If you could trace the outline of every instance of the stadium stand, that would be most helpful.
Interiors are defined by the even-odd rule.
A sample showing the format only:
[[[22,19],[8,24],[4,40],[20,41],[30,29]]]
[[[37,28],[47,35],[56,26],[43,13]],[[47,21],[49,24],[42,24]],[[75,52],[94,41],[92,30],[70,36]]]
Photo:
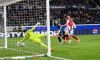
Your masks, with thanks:
[[[81,5],[82,4],[87,4],[91,7],[87,9],[79,8],[74,8],[58,9],[51,9],[50,17],[51,19],[51,26],[53,25],[52,22],[52,20],[57,19],[59,19],[62,24],[66,23],[65,22],[65,19],[68,14],[69,14],[74,17],[74,20],[76,24],[99,24],[100,22],[100,9],[94,9],[96,8],[96,4],[100,3],[96,1],[98,0],[93,1],[95,0],[57,0],[59,1],[55,0],[50,0],[50,5],[68,5],[77,4]],[[38,1],[34,0],[25,0],[24,2],[20,2],[12,5],[9,5],[7,8],[7,13],[8,11],[7,16],[7,20],[8,18],[7,22],[7,26],[29,26],[36,25],[33,23],[35,23],[39,20],[41,20],[42,24],[42,25],[46,25],[42,22],[45,22],[46,18],[45,19],[46,13],[42,13],[44,10],[45,12],[45,7],[42,7],[41,9],[41,3],[44,3],[45,6],[44,0],[37,0],[41,2],[39,3],[36,2]],[[39,6],[35,6],[36,4],[39,4]],[[28,1],[31,5],[27,4]],[[35,3],[33,6],[32,3],[35,2]],[[31,14],[26,14],[29,13]],[[19,16],[20,14],[20,18]],[[29,11],[30,10],[32,11]],[[36,19],[38,20],[35,20]]]
[[[62,24],[64,24],[65,18],[65,16],[69,14],[73,17],[74,17],[75,20],[74,20],[76,24],[99,24],[100,22],[100,10],[96,9],[84,9],[78,8],[80,9],[76,8],[72,8],[68,9],[65,9],[61,10],[56,11],[58,10],[52,10],[51,13],[53,15],[51,15],[53,19],[59,18],[60,19]],[[59,13],[57,12],[59,11]]]
[[[44,22],[43,20],[46,20],[45,15],[46,15],[46,13],[45,14],[41,12],[45,11],[45,7],[44,8],[42,8],[42,10],[41,10],[41,7],[38,7],[36,4],[39,4],[41,6],[41,3],[44,3],[45,6],[45,4],[44,1],[41,0],[38,0],[41,1],[40,3],[37,3],[37,1],[36,0],[26,0],[24,2],[20,2],[16,4],[10,5],[7,7],[7,11],[8,13],[7,14],[8,21],[7,24],[8,24],[8,26],[31,26],[31,25],[34,25],[35,22],[37,22],[38,20],[41,20],[42,22]],[[33,2],[36,2],[34,5],[29,5],[29,4],[27,4],[28,1],[30,4],[33,4]],[[27,14],[27,13],[30,13],[30,14]],[[36,21],[35,19],[37,19]],[[44,19],[42,20],[42,19]],[[36,5],[36,6],[35,6]],[[36,15],[37,14],[37,15]],[[35,19],[34,18],[35,18]]]

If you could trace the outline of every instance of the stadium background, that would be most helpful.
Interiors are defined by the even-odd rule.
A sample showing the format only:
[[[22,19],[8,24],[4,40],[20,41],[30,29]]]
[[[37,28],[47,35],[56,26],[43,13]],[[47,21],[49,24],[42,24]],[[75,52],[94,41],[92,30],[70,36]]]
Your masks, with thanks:
[[[90,35],[91,34],[96,31],[98,33],[96,34],[100,34],[100,24],[99,26],[100,22],[100,1],[98,0],[57,0],[59,1],[55,0],[50,0],[50,20],[51,32],[52,30],[54,34],[54,30],[57,30],[56,26],[55,28],[54,20],[57,19],[58,19],[61,24],[65,24],[65,20],[66,16],[70,14],[73,18],[74,16],[74,21],[77,26],[77,27],[74,32],[74,34],[78,36],[81,39],[83,39],[82,42],[84,45],[80,44],[78,45],[77,46],[75,41],[72,42],[72,45],[68,45],[67,48],[69,48],[70,49],[66,49],[64,50],[69,50],[77,51],[76,53],[76,54],[80,54],[78,53],[77,53],[78,51],[77,50],[83,50],[85,49],[91,52],[85,52],[87,54],[82,55],[82,56],[87,55],[85,56],[89,56],[89,58],[85,58],[85,59],[90,60],[88,59],[93,59],[90,57],[94,57],[95,60],[95,56],[96,56],[98,60],[99,60],[99,56],[98,58],[99,53],[97,54],[95,50],[95,53],[91,53],[94,52],[94,48],[97,48],[95,49],[99,50],[98,45],[99,47],[99,43],[97,43],[100,40],[99,35]],[[43,11],[42,9],[42,11],[36,8],[37,6],[32,5],[28,5],[27,2],[31,3],[30,4],[34,1],[38,2],[35,0],[26,0],[23,2],[14,4],[7,6],[7,12],[10,12],[8,13],[7,14],[7,27],[8,25],[7,30],[9,32],[14,32],[16,36],[13,37],[17,37],[16,33],[15,32],[19,33],[19,35],[21,31],[21,35],[18,37],[22,37],[23,35],[23,30],[29,29],[36,24],[37,21],[38,23],[38,19],[39,21],[40,19],[42,24],[40,25],[45,25],[45,23],[44,23],[46,19],[45,16],[46,18],[46,13],[41,13],[45,11],[45,6]],[[0,32],[3,32],[1,33],[0,33],[0,37],[3,37],[4,33],[3,35],[4,30],[2,29],[4,25],[2,24],[4,24],[3,19],[3,7],[0,7],[1,8],[0,11]],[[57,55],[57,53],[62,50],[57,46],[55,46],[59,43],[56,41],[55,41],[53,42],[52,43],[54,47],[52,47],[56,50],[58,49],[58,52],[57,51],[53,53],[53,55],[64,57],[67,57],[64,55],[61,56],[62,53],[63,54],[63,52],[59,52],[61,53],[60,56],[59,54]],[[69,56],[66,58],[71,58],[74,56],[68,55],[73,51],[68,51],[70,52],[67,56]],[[44,4],[45,5],[46,5],[44,0],[39,0],[39,2]],[[78,57],[80,57],[79,59],[83,59],[84,60],[84,58],[83,58],[81,58],[80,56],[76,57],[76,55],[75,55],[73,59],[75,58],[77,60]],[[23,15],[23,11],[25,13],[30,13],[30,14]],[[87,41],[87,44],[90,43],[87,48],[86,47],[87,45],[83,43],[86,43]],[[92,46],[93,44],[91,43],[96,43],[98,44],[96,45]],[[66,46],[65,43],[63,47],[60,46],[60,48],[66,47]],[[95,54],[92,56],[88,55],[88,53],[92,54],[90,55]],[[58,40],[54,38],[50,39],[53,40],[51,39],[56,40]],[[89,47],[92,50],[88,50]],[[28,10],[32,10],[29,12],[28,11]],[[43,28],[41,27],[43,26],[39,27],[38,28]],[[12,37],[12,35],[10,34],[11,36],[9,37]],[[43,29],[44,27],[46,31],[46,29],[44,26]],[[87,39],[84,38],[87,37]],[[82,53],[81,51],[80,55]],[[17,11],[19,12],[14,12]],[[95,29],[96,29],[98,30],[94,30]],[[57,47],[59,48],[55,48],[56,47]],[[76,48],[76,50],[75,49],[73,48]],[[74,55],[73,52],[72,54]],[[35,4],[37,4],[36,2]],[[35,20],[36,18],[37,20]],[[35,29],[37,30],[39,29]],[[44,31],[43,33],[45,33]],[[33,6],[35,7],[32,7]],[[37,10],[39,11],[36,11]],[[40,17],[41,16],[43,17]],[[96,40],[98,41],[95,41]]]
[[[87,28],[79,28],[78,26],[78,29],[75,29],[74,34],[79,35],[88,34],[92,34],[93,29],[98,29],[98,35],[99,34],[100,34],[99,30],[100,31],[99,27],[100,27],[99,25],[98,26],[96,25],[97,26],[93,25],[95,26],[92,25],[91,27],[93,26],[95,28],[89,28],[88,29],[88,25],[85,24],[89,24],[99,24],[100,23],[100,7],[99,7],[100,5],[98,1],[99,0],[86,0],[88,1],[82,0],[58,0],[56,3],[56,0],[50,0],[50,26],[52,26],[50,27],[55,26],[54,21],[56,19],[58,19],[61,24],[65,24],[65,19],[67,15],[70,15],[75,18],[74,19],[75,24],[80,25],[80,24],[84,24],[87,26]],[[44,25],[46,24],[44,23],[46,19],[46,17],[45,19],[46,13],[41,13],[44,11],[45,11],[46,6],[45,8],[44,6],[44,10],[42,7],[42,10],[39,10],[39,8],[35,8],[38,6],[33,5],[32,6],[32,2],[36,1],[34,0],[35,1],[31,0],[26,0],[23,2],[14,4],[7,6],[7,12],[10,12],[8,13],[7,14],[7,25],[8,27],[9,25],[8,31],[10,31],[10,32],[16,30],[14,31],[18,31],[18,30],[18,26],[22,26],[20,27],[19,28],[21,28],[21,31],[20,32],[26,29],[25,25],[26,26],[34,26],[37,21],[38,23],[38,19],[39,20],[41,20],[41,24]],[[0,28],[2,28],[3,24],[3,7],[1,7],[0,12]],[[39,2],[44,4],[45,5],[44,1],[45,2],[46,1],[39,0]],[[24,13],[22,12],[27,13],[29,12],[31,14],[22,14]],[[30,5],[26,2],[29,2],[31,5]],[[14,27],[9,27],[11,26],[16,26]],[[9,28],[13,28],[13,30],[11,29],[9,29]],[[31,10],[30,12],[27,10]],[[4,31],[3,29],[0,30]],[[80,31],[81,33],[81,34],[79,33]],[[43,17],[38,17],[41,16]],[[53,30],[52,28],[50,29]],[[88,33],[83,33],[86,32]],[[35,2],[34,4],[36,4]],[[38,4],[40,5],[42,4]],[[37,20],[35,20],[36,18]],[[42,6],[39,6],[40,7]]]

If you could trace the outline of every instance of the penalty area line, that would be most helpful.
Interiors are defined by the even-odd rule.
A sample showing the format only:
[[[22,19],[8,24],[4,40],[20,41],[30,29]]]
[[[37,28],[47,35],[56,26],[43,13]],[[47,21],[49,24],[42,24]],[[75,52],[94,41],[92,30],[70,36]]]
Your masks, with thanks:
[[[49,56],[49,57],[61,60],[70,60],[72,59],[67,59],[59,57],[51,56]]]

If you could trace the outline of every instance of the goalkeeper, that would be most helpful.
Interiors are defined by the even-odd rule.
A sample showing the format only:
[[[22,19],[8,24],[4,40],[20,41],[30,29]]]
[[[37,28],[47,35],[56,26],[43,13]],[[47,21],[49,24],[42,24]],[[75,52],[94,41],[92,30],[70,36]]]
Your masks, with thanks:
[[[19,42],[17,43],[17,47],[18,46],[22,43],[27,39],[39,44],[44,47],[47,48],[47,46],[43,43],[41,42],[40,38],[45,37],[47,37],[47,35],[40,34],[32,33],[35,28],[39,25],[41,24],[39,23],[37,23],[33,28],[27,31],[24,31],[25,35],[23,39]],[[51,34],[51,36],[52,36],[52,35]]]

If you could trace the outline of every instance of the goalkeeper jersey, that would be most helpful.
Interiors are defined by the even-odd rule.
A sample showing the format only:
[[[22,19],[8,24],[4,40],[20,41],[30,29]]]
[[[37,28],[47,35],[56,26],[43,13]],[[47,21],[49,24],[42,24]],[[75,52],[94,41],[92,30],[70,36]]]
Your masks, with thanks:
[[[33,33],[33,30],[37,27],[33,27],[33,28],[27,31],[24,36],[23,40],[27,39],[31,40],[30,39],[40,38],[45,36],[43,34],[39,34]]]

